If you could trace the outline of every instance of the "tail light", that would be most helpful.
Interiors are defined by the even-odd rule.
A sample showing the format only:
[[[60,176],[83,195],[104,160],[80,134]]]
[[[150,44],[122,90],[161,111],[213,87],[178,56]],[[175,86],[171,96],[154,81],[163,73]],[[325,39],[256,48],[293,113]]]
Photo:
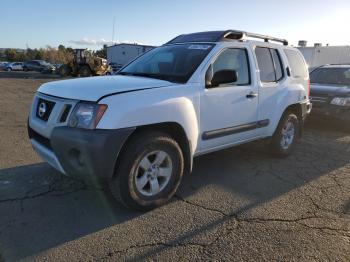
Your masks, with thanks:
[[[308,96],[310,96],[311,86],[310,87],[311,83],[310,85],[310,78],[308,81]]]

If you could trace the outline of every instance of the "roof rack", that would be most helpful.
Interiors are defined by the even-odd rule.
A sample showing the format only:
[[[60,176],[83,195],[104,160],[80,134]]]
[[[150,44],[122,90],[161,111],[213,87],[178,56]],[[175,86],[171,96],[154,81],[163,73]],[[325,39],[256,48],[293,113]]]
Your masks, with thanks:
[[[183,43],[188,42],[213,42],[226,41],[239,40],[243,40],[247,38],[253,38],[262,39],[266,42],[272,41],[275,42],[279,42],[284,45],[288,45],[288,40],[269,36],[252,33],[247,32],[243,31],[231,30],[227,30],[225,31],[212,31],[187,34],[180,35],[176,37],[165,44]]]
[[[265,35],[258,34],[245,32],[245,36],[248,37],[260,39],[262,39],[266,42],[272,41],[275,42],[279,42],[283,44],[284,45],[288,45],[288,40],[284,39],[282,39],[278,38]]]

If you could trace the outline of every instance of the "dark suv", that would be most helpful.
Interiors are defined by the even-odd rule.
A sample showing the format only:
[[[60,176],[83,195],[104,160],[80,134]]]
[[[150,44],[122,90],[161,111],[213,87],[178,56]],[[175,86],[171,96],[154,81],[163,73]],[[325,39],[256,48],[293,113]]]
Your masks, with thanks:
[[[24,71],[34,71],[46,73],[50,73],[54,71],[55,71],[55,67],[49,63],[43,60],[32,60],[24,63],[23,68]]]
[[[313,115],[325,118],[329,118],[350,121],[350,64],[348,65],[325,65],[315,69],[310,75],[311,89],[311,100],[313,104]]]

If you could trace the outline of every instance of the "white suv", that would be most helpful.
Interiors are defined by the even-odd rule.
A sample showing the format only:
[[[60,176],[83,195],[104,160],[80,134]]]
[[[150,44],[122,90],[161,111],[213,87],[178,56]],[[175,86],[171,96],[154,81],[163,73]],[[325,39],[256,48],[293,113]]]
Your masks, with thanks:
[[[296,49],[289,46],[286,40],[238,31],[229,30],[197,33],[178,36],[166,44],[146,53],[127,65],[115,76],[60,81],[43,84],[34,97],[28,123],[29,136],[33,147],[42,158],[62,173],[107,178],[112,192],[116,198],[128,207],[145,210],[153,208],[166,202],[175,194],[184,173],[191,173],[193,157],[262,138],[270,138],[272,151],[278,156],[286,156],[290,154],[302,133],[303,122],[310,111],[308,69],[301,53]],[[257,38],[265,41],[253,41],[246,38]]]

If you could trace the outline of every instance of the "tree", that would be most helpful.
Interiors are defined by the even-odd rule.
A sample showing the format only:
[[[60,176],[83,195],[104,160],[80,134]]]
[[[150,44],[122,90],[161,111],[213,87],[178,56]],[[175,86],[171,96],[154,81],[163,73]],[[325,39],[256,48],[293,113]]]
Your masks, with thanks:
[[[16,60],[17,55],[17,51],[14,49],[7,49],[5,52],[5,56],[7,60],[11,62]]]
[[[65,52],[66,50],[65,46],[60,44],[58,47],[58,51],[61,52]]]
[[[70,47],[67,47],[66,50],[67,52],[73,55],[74,54],[74,50]]]
[[[25,53],[24,53],[20,52],[22,53],[17,53],[16,60],[16,61],[21,62],[22,62],[26,61],[26,57]]]
[[[104,58],[106,59],[107,57],[107,46],[108,45],[104,44],[102,49],[95,51],[94,54],[99,57]]]

